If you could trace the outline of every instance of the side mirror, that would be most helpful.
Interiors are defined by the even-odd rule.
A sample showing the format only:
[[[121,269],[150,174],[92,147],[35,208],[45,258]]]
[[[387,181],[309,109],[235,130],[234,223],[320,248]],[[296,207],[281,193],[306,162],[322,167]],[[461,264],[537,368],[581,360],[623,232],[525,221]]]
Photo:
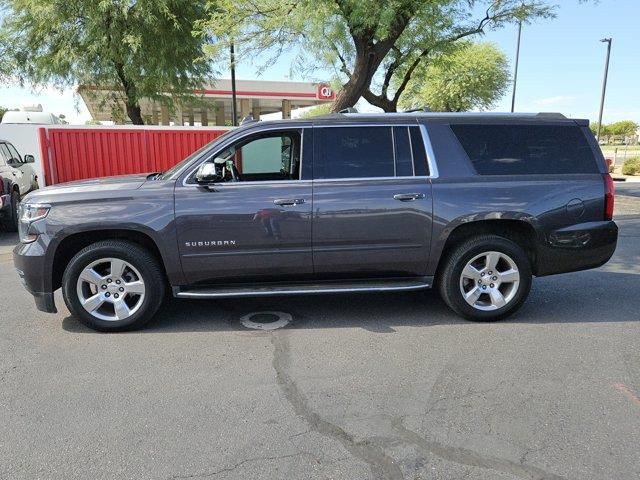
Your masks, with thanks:
[[[204,184],[216,182],[222,180],[222,177],[217,173],[216,164],[208,162],[201,165],[198,169],[196,173],[196,182]]]
[[[26,156],[25,154],[23,158],[24,162],[25,163],[35,163],[35,159],[33,155],[31,155],[27,154]]]

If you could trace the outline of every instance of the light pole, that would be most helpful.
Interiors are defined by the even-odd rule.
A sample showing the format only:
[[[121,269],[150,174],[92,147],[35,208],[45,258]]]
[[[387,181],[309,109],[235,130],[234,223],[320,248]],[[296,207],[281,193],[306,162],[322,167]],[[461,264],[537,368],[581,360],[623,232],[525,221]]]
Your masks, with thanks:
[[[516,92],[516,88],[518,73],[519,61],[522,26],[522,22],[520,19],[519,23],[517,41],[516,57],[515,64],[515,68],[514,77],[512,98],[511,111],[513,114],[515,107]]]
[[[609,66],[610,57],[612,42],[612,38],[605,38],[600,41],[607,44],[607,50],[605,68],[601,99],[599,115],[598,126],[598,130],[597,137],[599,143],[600,139],[602,124],[603,112],[606,92]]]
[[[237,127],[237,106],[236,89],[235,66],[235,53],[234,42],[235,41],[231,40],[230,47],[231,78],[232,96],[232,125]]]

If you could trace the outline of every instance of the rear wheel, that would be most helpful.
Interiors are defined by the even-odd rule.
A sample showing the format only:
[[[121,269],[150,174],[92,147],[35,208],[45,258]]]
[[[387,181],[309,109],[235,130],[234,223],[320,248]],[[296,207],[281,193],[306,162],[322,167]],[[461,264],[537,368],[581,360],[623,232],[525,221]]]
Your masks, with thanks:
[[[155,257],[135,243],[116,240],[107,240],[90,245],[74,256],[63,274],[63,294],[66,305],[74,316],[90,328],[102,331],[119,331],[139,328],[149,321],[157,311],[164,298],[165,285],[162,271]]]
[[[455,247],[446,259],[439,280],[440,293],[445,302],[453,311],[470,320],[496,320],[507,317],[516,311],[526,299],[530,290],[532,277],[529,259],[521,247],[506,238],[490,235],[485,235],[472,238]]]

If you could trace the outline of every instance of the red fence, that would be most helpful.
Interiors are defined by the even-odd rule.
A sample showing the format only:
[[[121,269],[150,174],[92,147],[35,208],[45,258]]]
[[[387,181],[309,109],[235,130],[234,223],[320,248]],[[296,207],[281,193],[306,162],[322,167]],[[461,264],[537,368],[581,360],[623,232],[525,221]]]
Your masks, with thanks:
[[[82,179],[106,176],[161,171],[166,170],[211,140],[223,134],[227,130],[202,128],[179,129],[77,128],[41,128],[39,132],[45,178],[47,185]]]

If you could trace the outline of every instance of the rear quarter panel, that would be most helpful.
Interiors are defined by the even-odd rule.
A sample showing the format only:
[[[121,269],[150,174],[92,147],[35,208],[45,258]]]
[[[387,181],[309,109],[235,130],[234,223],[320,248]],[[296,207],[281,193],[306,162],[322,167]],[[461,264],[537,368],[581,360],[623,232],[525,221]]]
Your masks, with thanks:
[[[484,220],[519,220],[530,224],[536,232],[536,241],[540,246],[546,243],[550,234],[556,230],[581,223],[600,221],[603,219],[604,205],[604,185],[601,175],[597,174],[588,175],[538,176],[480,176],[448,179],[440,178],[433,180],[433,240],[429,271],[435,273],[447,239],[454,229],[465,223]]]
[[[440,174],[439,178],[433,179],[433,232],[429,268],[430,275],[435,273],[449,235],[459,226],[470,222],[486,220],[520,220],[532,226],[536,233],[536,244],[546,253],[550,236],[557,230],[591,222],[602,222],[604,217],[604,183],[602,175],[607,172],[605,161],[595,140],[587,127],[581,127],[593,151],[600,173],[586,174],[538,175],[478,175],[451,129],[448,121],[437,120],[425,122]],[[540,124],[575,125],[572,120],[530,120],[518,121],[517,124]],[[489,118],[477,119],[465,119],[462,123],[473,123],[478,122],[504,124],[506,120]],[[561,255],[570,256],[573,252],[564,250]],[[543,266],[539,270],[543,274],[547,267]]]

